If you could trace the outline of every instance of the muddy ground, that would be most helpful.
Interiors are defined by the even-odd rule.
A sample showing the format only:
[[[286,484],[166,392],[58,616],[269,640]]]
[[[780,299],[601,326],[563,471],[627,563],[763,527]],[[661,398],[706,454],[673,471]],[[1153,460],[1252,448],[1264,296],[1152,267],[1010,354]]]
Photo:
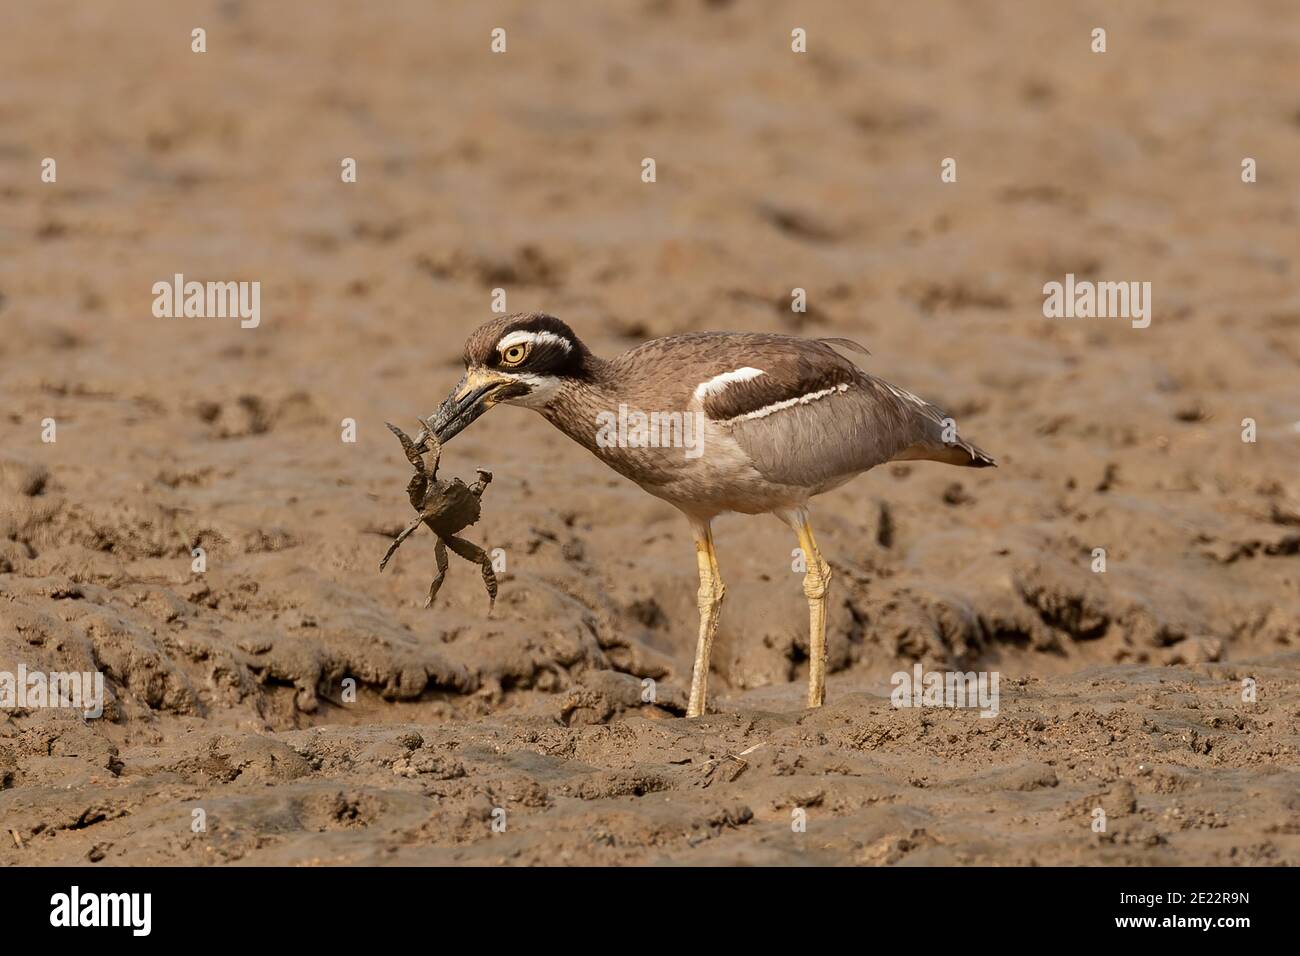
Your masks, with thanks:
[[[101,670],[111,699],[101,720],[50,707],[0,710],[0,862],[7,864],[419,863],[1280,864],[1300,860],[1300,293],[1295,260],[1300,194],[1300,102],[1293,85],[1300,21],[1289,4],[753,3],[185,3],[11,4],[0,43],[0,670]],[[1001,467],[976,472],[927,463],[890,464],[820,499],[814,517],[834,574],[828,706],[805,712],[806,610],[785,527],[768,518],[722,519],[715,528],[728,597],[714,658],[715,715],[682,718],[696,627],[694,559],[687,524],[523,409],[496,409],[447,447],[448,472],[496,471],[474,539],[504,556],[501,597],[491,619],[476,569],[456,561],[434,609],[421,608],[433,567],[432,539],[417,535],[381,578],[376,562],[407,517],[405,459],[382,423],[429,413],[459,375],[460,342],[489,312],[493,288],[507,289],[509,310],[555,312],[605,356],[670,331],[738,328],[853,337],[872,348],[867,369],[949,408]],[[1001,673],[1000,714],[890,707],[890,674],[915,664]],[[1044,319],[1042,286],[1065,277],[1153,283],[1153,323]],[[151,285],[173,277],[262,282],[262,321],[154,318]],[[1089,51],[1092,27],[1108,29],[1107,53]],[[808,30],[808,54],[790,52],[792,28]],[[357,159],[358,182],[340,182],[341,158]],[[939,181],[944,157],[958,159],[957,183]],[[507,53],[488,50],[495,26],[507,28]],[[207,53],[190,52],[193,27],[207,29]],[[807,313],[789,310],[794,287],[808,291]],[[1257,160],[1258,182],[1241,182],[1242,158]],[[41,182],[43,158],[57,159],[57,183]],[[657,182],[641,182],[642,158],[656,159]]]

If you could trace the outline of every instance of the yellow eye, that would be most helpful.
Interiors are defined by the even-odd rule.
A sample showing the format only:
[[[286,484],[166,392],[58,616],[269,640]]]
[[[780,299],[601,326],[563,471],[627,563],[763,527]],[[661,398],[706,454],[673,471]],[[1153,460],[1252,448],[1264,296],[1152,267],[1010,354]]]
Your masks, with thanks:
[[[516,365],[522,362],[527,352],[526,347],[522,344],[517,344],[506,348],[502,354],[502,360],[505,365]]]

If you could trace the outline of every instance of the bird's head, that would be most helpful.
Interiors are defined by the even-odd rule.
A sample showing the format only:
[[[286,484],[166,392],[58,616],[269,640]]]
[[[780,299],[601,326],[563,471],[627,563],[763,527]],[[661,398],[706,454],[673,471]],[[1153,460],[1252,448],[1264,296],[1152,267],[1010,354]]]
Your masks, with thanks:
[[[440,442],[447,442],[495,404],[503,402],[541,409],[549,403],[566,383],[582,382],[592,374],[593,356],[565,323],[553,316],[542,313],[520,313],[488,321],[473,332],[465,344],[464,357],[466,372],[430,421]]]

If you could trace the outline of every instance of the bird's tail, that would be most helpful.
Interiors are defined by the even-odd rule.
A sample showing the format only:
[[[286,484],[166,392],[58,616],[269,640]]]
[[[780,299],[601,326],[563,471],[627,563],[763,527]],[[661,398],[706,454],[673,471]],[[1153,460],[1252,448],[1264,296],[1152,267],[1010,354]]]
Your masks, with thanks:
[[[940,408],[904,390],[878,379],[872,379],[875,385],[892,399],[892,413],[905,422],[898,432],[898,451],[890,460],[927,460],[967,467],[996,467],[996,461],[979,447],[959,436],[955,420]]]
[[[996,467],[996,461],[977,446],[959,438],[951,443],[929,442],[914,444],[893,457],[894,461],[911,460],[927,460],[967,467]]]

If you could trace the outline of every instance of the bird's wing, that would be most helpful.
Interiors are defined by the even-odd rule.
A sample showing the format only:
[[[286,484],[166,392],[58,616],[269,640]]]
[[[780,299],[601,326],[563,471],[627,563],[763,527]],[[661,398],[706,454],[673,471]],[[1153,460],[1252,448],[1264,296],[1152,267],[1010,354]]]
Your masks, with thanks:
[[[757,343],[745,362],[764,373],[732,381],[704,396],[702,406],[709,418],[727,428],[760,473],[770,481],[804,487],[830,485],[889,460],[924,459],[977,467],[994,464],[991,458],[956,434],[956,424],[939,408],[864,371],[825,344],[813,340],[785,339]]]
[[[735,372],[726,373],[703,388],[702,407],[707,416],[716,421],[729,421],[748,416],[759,417],[774,406],[806,400],[811,396],[851,384],[863,374],[852,362],[819,341],[782,337],[761,338],[755,335],[748,348],[729,357],[732,363],[743,357],[744,363],[737,371],[749,371],[748,376],[737,376]]]

